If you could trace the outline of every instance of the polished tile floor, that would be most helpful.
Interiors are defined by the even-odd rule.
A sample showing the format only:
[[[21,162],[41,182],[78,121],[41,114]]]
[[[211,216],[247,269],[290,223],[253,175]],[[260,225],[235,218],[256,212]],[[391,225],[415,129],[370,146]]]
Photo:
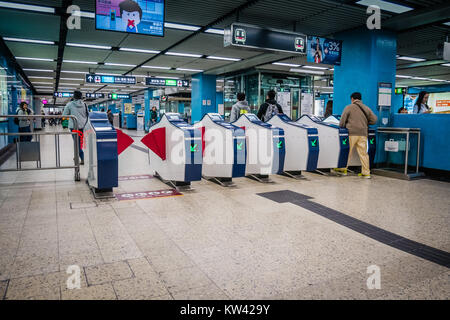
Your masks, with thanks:
[[[450,184],[426,179],[408,182],[376,176],[371,180],[361,180],[357,176],[329,177],[305,172],[306,180],[297,181],[283,176],[272,176],[274,184],[262,184],[247,178],[235,179],[236,188],[224,188],[206,180],[192,184],[195,190],[181,196],[132,201],[94,200],[85,181],[74,182],[72,170],[0,172],[0,299],[292,299],[448,299],[450,295],[450,270],[445,267],[383,244],[291,203],[278,203],[262,197],[258,193],[282,190],[289,190],[311,196],[313,201],[414,241],[445,251],[450,251]],[[130,147],[119,158],[119,175],[149,174],[148,154]],[[169,189],[156,178],[133,181],[120,181],[115,193]],[[67,268],[72,265],[80,266],[80,289],[69,289]],[[380,273],[380,289],[368,289],[367,280],[371,275],[366,270],[373,265],[378,266]],[[51,136],[43,140],[43,165],[51,165],[54,160]],[[72,158],[70,137],[62,137],[63,154],[62,162],[68,164]],[[1,168],[16,166],[14,157]],[[82,180],[87,176],[83,167]],[[135,138],[137,146],[144,146]]]

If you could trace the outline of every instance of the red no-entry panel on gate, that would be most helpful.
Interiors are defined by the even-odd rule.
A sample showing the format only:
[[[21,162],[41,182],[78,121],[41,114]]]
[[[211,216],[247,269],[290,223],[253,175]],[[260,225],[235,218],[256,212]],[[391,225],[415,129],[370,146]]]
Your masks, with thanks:
[[[162,128],[155,129],[141,139],[141,142],[145,145],[163,160],[166,160],[166,131],[164,127]]]
[[[118,129],[116,129],[117,135],[117,141],[118,155],[119,155],[132,144],[134,143],[134,140],[129,136],[122,131]]]

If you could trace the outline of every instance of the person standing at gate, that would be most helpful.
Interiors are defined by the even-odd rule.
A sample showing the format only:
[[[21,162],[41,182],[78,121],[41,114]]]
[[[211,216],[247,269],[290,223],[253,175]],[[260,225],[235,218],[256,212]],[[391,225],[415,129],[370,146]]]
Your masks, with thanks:
[[[356,149],[362,165],[362,171],[358,176],[368,179],[370,179],[370,165],[369,156],[367,152],[368,126],[377,123],[377,117],[370,108],[362,103],[362,95],[358,92],[356,92],[351,95],[351,104],[345,108],[342,114],[339,126],[348,129],[350,150],[349,153],[349,160],[355,147]],[[347,167],[343,168],[334,169],[335,172],[342,175],[347,175]]]
[[[31,132],[31,121],[30,119],[20,118],[15,118],[19,121],[15,121],[15,123],[19,125],[18,131],[21,133],[27,132]],[[28,103],[24,101],[20,103],[20,104],[16,111],[16,114],[19,115],[23,116],[32,115],[33,111],[28,107]],[[18,138],[20,142],[28,142],[32,140],[32,135],[22,135]]]
[[[246,97],[245,93],[241,92],[237,94],[237,103],[232,106],[230,118],[230,123],[235,121],[238,120],[241,115],[250,112],[250,107],[249,109],[248,103],[245,99]]]
[[[77,123],[78,128],[75,128],[74,122],[72,118],[69,118],[69,129],[73,132],[77,132],[79,136],[79,153],[81,161],[80,164],[83,165],[84,163],[84,153],[82,147],[83,131],[88,121],[89,112],[86,104],[82,100],[82,93],[79,91],[74,91],[73,100],[66,105],[64,109],[63,115],[71,115],[76,117]],[[75,135],[72,135],[73,138],[76,139]]]
[[[264,122],[268,122],[275,114],[283,114],[283,112],[282,108],[277,102],[275,99],[276,93],[274,90],[270,90],[267,94],[267,100],[260,107],[257,114],[257,117]]]

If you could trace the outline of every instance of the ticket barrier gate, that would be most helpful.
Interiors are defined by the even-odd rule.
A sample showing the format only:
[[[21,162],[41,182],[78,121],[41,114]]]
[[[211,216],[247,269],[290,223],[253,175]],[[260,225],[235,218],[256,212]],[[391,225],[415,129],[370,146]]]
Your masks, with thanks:
[[[321,121],[320,119],[314,116],[304,115],[295,122],[316,128],[318,132],[320,144],[320,148],[317,166],[317,171],[322,174],[326,174],[322,169],[342,168],[347,166],[349,151],[349,143],[348,130],[344,128],[341,128],[337,125]]]
[[[267,123],[262,122],[256,115],[249,113],[243,115],[232,124],[245,130],[247,154],[246,159],[245,175],[258,181],[263,182],[270,182],[269,177],[270,174],[280,174],[284,171],[285,153],[285,137],[284,130]]]
[[[85,161],[88,167],[88,177],[87,182],[93,192],[95,198],[109,198],[113,197],[112,191],[114,187],[118,187],[118,157],[117,132],[107,119],[107,114],[103,112],[90,112],[89,119],[84,130],[84,135],[86,136]]]
[[[284,174],[294,178],[301,178],[301,171],[315,171],[317,168],[317,164],[319,156],[319,137],[317,129],[303,124],[292,121],[289,117],[284,114],[279,114],[274,116],[267,122],[270,124],[283,129],[285,133],[286,149],[286,153],[284,167]]]
[[[158,178],[165,183],[176,189],[191,190],[190,186],[192,181],[200,181],[202,177],[202,150],[201,131],[196,129],[191,125],[182,120],[180,114],[176,113],[165,113],[159,121],[149,128],[149,133],[141,140],[149,149],[149,158],[151,170],[154,176]]]
[[[202,175],[205,179],[215,182],[223,186],[233,186],[232,178],[241,177],[245,176],[246,145],[245,138],[245,133],[243,129],[225,122],[221,115],[217,113],[208,113],[200,121],[193,126],[201,131],[203,156]]]

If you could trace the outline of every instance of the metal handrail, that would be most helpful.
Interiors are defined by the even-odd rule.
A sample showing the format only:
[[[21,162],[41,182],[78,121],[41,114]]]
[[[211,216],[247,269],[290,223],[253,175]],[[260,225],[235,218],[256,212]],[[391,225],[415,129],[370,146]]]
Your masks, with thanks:
[[[39,136],[46,135],[55,135],[55,144],[56,166],[54,167],[41,168],[40,163],[38,163],[38,168],[21,168],[17,162],[17,169],[0,169],[0,172],[13,171],[43,170],[56,169],[75,169],[75,180],[78,181],[80,180],[80,172],[79,149],[79,137],[77,132],[55,131],[57,132],[36,132],[0,132],[0,136],[27,136],[34,135]],[[60,166],[59,135],[75,135],[74,144],[74,166]],[[73,120],[74,126],[74,130],[79,130],[78,121],[76,117],[72,115],[0,115],[0,118],[11,118],[28,119],[32,120],[37,119],[50,119],[69,118]],[[19,153],[17,156],[18,163],[19,161]],[[17,141],[18,145],[20,145],[20,141]],[[38,136],[38,141],[40,142],[40,138]]]

